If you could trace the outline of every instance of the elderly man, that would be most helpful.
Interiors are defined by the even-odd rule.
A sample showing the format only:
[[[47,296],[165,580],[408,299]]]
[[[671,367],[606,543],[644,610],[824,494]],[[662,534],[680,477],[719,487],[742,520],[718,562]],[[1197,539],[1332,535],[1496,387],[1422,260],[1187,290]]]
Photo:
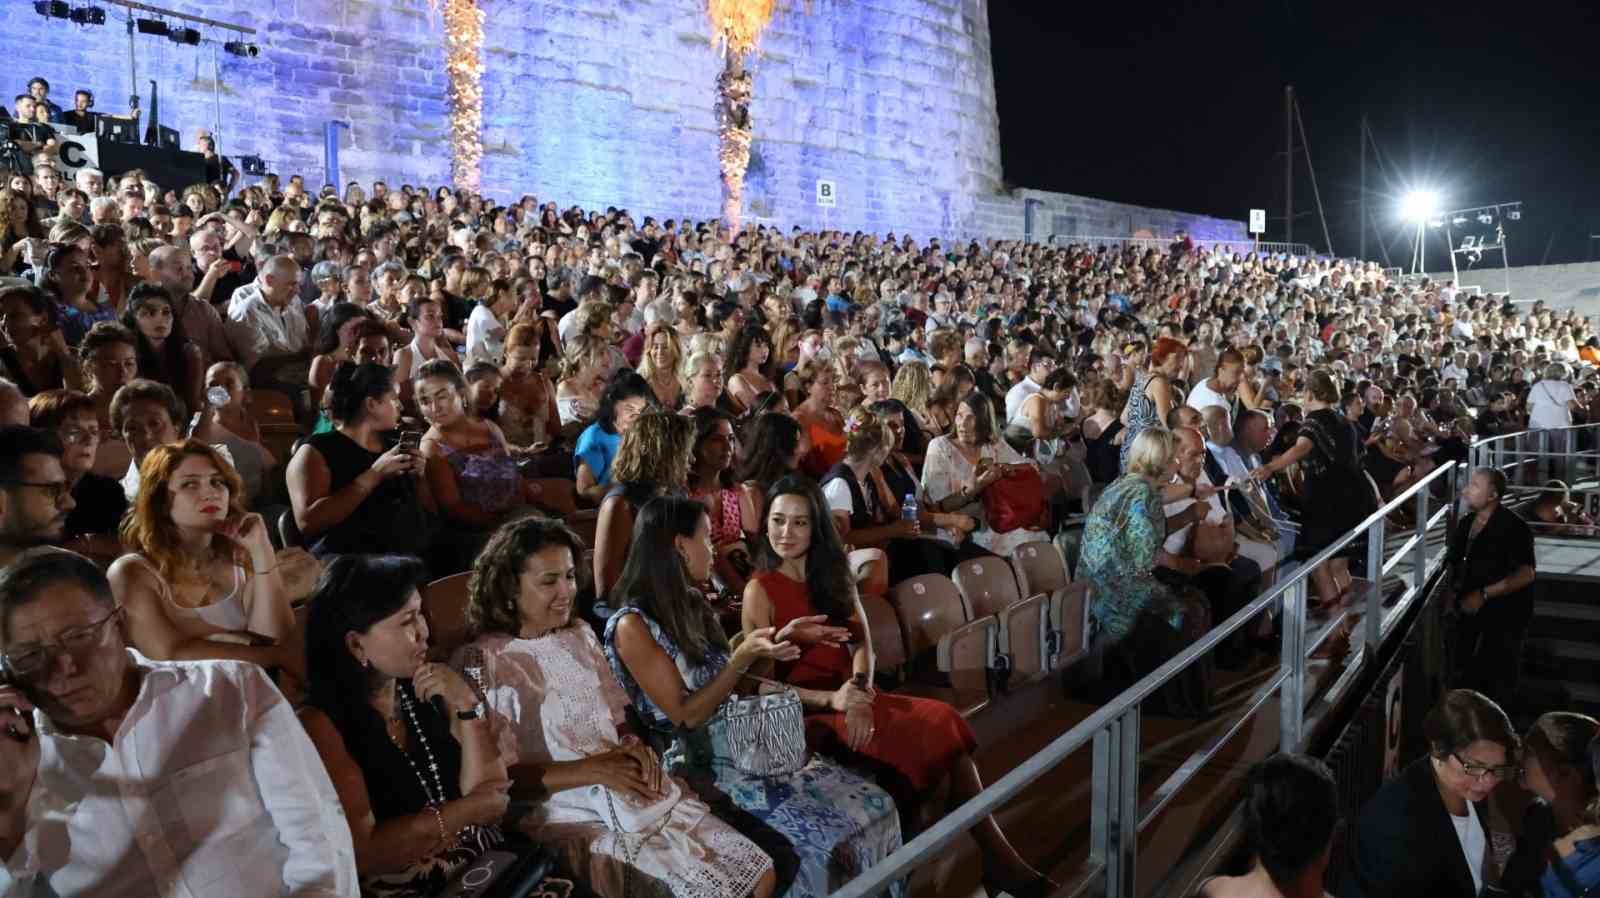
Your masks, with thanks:
[[[1221,488],[1231,478],[1245,486],[1249,485],[1248,472],[1239,453],[1231,446],[1234,440],[1228,408],[1213,404],[1202,410],[1205,456],[1202,476],[1212,485]],[[1240,554],[1256,562],[1264,574],[1270,575],[1280,561],[1278,543],[1261,541],[1239,531],[1236,525],[1236,547]],[[1251,504],[1241,488],[1227,491],[1228,502],[1227,509],[1237,522],[1261,526],[1260,514]]]
[[[304,389],[307,382],[311,333],[305,310],[297,295],[301,266],[289,255],[276,255],[264,262],[255,281],[236,290],[228,308],[230,328],[242,353],[238,360],[251,374],[251,381],[261,386],[298,392]]]
[[[91,200],[102,195],[104,186],[104,175],[98,168],[86,166],[77,170],[74,176],[74,185],[85,193]]]
[[[235,292],[253,279],[254,272],[245,273],[243,264],[225,257],[222,237],[209,228],[199,228],[189,234],[188,243],[194,295],[222,310],[227,310]]]
[[[180,246],[161,246],[150,254],[150,263],[153,274],[172,296],[174,317],[181,325],[185,336],[196,344],[205,355],[207,363],[237,360],[240,356],[239,346],[233,341],[218,310],[210,304],[193,297],[194,275],[188,252]]]
[[[288,703],[258,666],[232,661],[153,662],[128,648],[127,625],[105,577],[93,563],[75,554],[53,549],[34,549],[0,573],[0,646],[13,680],[0,693],[0,841],[0,894],[71,896],[229,895],[234,896],[345,896],[358,892],[353,845],[336,791]]]
[[[1222,505],[1219,494],[1213,493],[1203,500],[1210,506],[1204,518],[1199,524],[1187,524],[1168,533],[1163,548],[1171,558],[1157,575],[1181,585],[1195,586],[1208,596],[1215,622],[1224,620],[1260,593],[1263,571],[1256,562],[1237,550],[1233,518]],[[1198,429],[1183,427],[1174,431],[1177,441],[1177,468],[1174,482],[1192,485],[1205,483],[1204,461],[1205,455],[1204,439]],[[1218,663],[1225,668],[1237,668],[1250,659],[1242,629],[1236,639],[1230,639],[1219,653]],[[1223,529],[1231,550],[1226,558],[1212,556],[1207,542],[1208,532]],[[1165,514],[1169,520],[1195,503],[1196,499],[1187,497],[1165,504]]]
[[[116,197],[100,195],[93,195],[89,207],[91,224],[120,224],[122,219],[122,212]]]
[[[1533,534],[1525,521],[1502,504],[1508,486],[1503,472],[1487,467],[1474,471],[1461,495],[1472,514],[1462,519],[1452,535],[1446,560],[1450,585],[1460,614],[1456,622],[1455,663],[1461,687],[1476,689],[1501,702],[1511,698],[1518,683],[1523,640],[1533,612],[1536,565]]]
[[[68,514],[75,506],[69,481],[61,465],[63,446],[54,432],[25,426],[0,427],[0,568],[9,564],[26,549],[61,541]]]

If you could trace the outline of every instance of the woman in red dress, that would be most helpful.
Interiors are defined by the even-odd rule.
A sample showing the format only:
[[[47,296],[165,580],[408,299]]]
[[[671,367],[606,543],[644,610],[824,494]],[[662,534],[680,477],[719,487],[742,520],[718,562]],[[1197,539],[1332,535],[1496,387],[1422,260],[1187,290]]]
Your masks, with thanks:
[[[808,478],[793,475],[780,479],[767,493],[756,550],[758,570],[744,592],[742,623],[745,634],[763,627],[790,627],[791,640],[803,647],[799,659],[778,666],[777,676],[795,688],[806,707],[807,745],[857,766],[876,770],[904,813],[944,775],[951,777],[951,800],[957,805],[978,794],[984,786],[971,754],[977,746],[974,734],[960,713],[944,702],[877,691],[870,682],[870,646],[852,634],[863,634],[847,555],[819,489]],[[972,830],[984,854],[984,885],[1019,896],[1045,894],[1055,886],[1018,855],[991,816]]]

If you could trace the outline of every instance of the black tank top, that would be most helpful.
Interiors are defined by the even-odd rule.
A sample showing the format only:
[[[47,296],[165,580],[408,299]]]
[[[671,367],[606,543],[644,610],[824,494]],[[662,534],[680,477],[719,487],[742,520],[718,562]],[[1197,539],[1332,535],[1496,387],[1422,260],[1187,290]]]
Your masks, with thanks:
[[[316,556],[375,552],[421,555],[426,547],[427,522],[413,483],[409,477],[386,478],[348,517],[316,539],[309,550]],[[338,492],[372,467],[380,454],[368,450],[337,430],[309,436],[305,442],[322,456],[330,471],[330,494]]]

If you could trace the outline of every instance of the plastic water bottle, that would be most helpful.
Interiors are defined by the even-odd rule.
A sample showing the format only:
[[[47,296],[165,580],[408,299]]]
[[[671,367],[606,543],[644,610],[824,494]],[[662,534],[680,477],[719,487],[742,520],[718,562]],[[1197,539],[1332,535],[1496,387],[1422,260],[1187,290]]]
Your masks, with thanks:
[[[919,514],[918,503],[914,492],[908,492],[903,498],[901,507],[902,519],[914,523],[918,522]]]

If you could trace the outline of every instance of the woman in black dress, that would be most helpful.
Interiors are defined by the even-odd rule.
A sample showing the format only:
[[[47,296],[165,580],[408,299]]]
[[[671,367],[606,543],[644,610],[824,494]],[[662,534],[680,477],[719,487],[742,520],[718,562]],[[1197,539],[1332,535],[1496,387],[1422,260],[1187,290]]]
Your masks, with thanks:
[[[1302,560],[1313,557],[1376,511],[1376,497],[1361,465],[1361,442],[1355,429],[1339,409],[1340,387],[1338,380],[1326,370],[1317,370],[1309,377],[1305,406],[1306,414],[1295,442],[1289,449],[1250,473],[1253,479],[1265,480],[1297,462],[1304,473],[1302,527],[1296,546],[1296,556]],[[1350,587],[1349,557],[1364,548],[1364,541],[1359,540],[1312,572],[1312,580],[1321,604],[1336,603]]]
[[[356,555],[342,557],[329,566],[311,603],[306,636],[309,699],[300,717],[333,780],[351,828],[363,894],[386,898],[425,898],[443,893],[465,868],[485,853],[506,847],[499,825],[507,810],[509,782],[482,699],[465,678],[446,665],[426,662],[429,629],[422,615],[418,589],[425,578],[423,565],[413,557]],[[572,895],[573,885],[565,880],[545,880],[543,894]],[[517,850],[518,855],[538,851],[526,845]]]

